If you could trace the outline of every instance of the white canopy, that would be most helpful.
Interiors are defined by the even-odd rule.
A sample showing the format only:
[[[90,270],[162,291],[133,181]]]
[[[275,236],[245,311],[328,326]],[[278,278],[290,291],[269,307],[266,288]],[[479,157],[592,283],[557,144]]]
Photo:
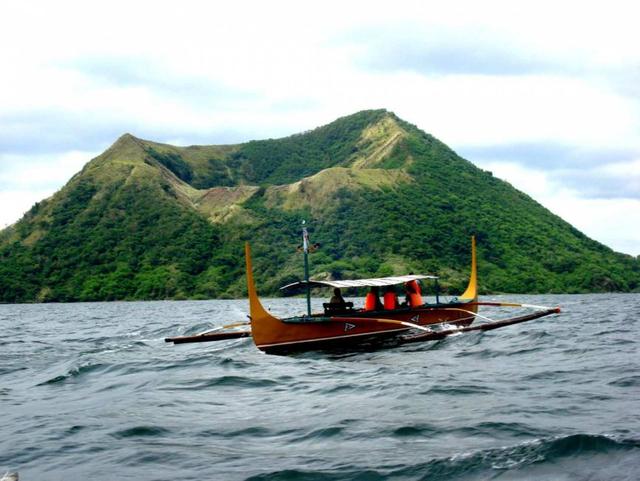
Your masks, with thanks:
[[[323,287],[346,288],[382,286],[387,286],[401,284],[412,280],[429,279],[438,279],[438,276],[424,275],[406,275],[402,276],[398,276],[375,278],[352,280],[309,280],[309,287]],[[299,281],[281,287],[280,290],[285,290],[306,287],[307,281]]]

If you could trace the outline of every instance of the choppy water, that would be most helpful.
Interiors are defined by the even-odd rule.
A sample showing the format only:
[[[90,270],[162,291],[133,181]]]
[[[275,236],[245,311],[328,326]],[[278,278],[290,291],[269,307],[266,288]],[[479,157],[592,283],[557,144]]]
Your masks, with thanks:
[[[523,302],[563,306],[564,314],[490,332],[466,334],[431,343],[368,352],[308,353],[285,357],[262,354],[249,339],[175,346],[163,342],[165,336],[202,331],[226,322],[246,319],[246,301],[157,302],[38,305],[0,305],[0,478],[5,471],[19,471],[21,480],[362,480],[640,480],[640,295],[586,295],[582,296],[509,296]],[[277,314],[302,312],[304,299],[267,301]]]

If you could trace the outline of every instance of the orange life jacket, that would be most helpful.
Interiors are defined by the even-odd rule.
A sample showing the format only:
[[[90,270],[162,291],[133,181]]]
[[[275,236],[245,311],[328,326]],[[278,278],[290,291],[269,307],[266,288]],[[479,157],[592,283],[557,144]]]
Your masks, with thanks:
[[[408,291],[409,303],[410,307],[416,307],[422,305],[423,301],[421,295],[421,290],[420,286],[416,280],[406,282],[407,287],[409,287]]]
[[[392,292],[385,292],[383,299],[384,303],[384,309],[389,310],[396,309],[398,306],[398,301],[396,293]]]
[[[365,298],[364,306],[364,310],[367,311],[372,311],[376,310],[376,307],[379,301],[376,297],[376,295],[372,292],[368,292]]]

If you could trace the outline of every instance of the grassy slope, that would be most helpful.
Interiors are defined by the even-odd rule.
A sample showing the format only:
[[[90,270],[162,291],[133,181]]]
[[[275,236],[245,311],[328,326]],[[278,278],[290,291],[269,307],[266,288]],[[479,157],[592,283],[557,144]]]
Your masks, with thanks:
[[[300,276],[299,227],[301,218],[310,221],[312,238],[323,246],[312,258],[312,272],[318,276],[342,277],[380,275],[413,271],[440,272],[445,286],[459,291],[466,279],[469,235],[478,235],[482,287],[494,291],[529,292],[632,290],[640,286],[639,262],[594,242],[508,184],[473,166],[435,139],[384,110],[361,112],[306,133],[277,140],[256,141],[241,145],[177,147],[140,140],[127,134],[87,166],[53,197],[36,205],[20,222],[0,234],[0,301],[135,299],[237,296],[244,294],[242,242],[253,241],[258,282],[265,291],[276,292],[277,287]]]

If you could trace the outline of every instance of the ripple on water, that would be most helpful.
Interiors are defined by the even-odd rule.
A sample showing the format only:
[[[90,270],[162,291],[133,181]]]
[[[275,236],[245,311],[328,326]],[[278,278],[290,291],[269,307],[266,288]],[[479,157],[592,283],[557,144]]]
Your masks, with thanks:
[[[518,422],[492,422],[486,421],[470,426],[465,426],[448,431],[453,432],[467,436],[477,436],[492,437],[498,439],[504,438],[505,435],[515,438],[537,438],[545,435],[548,431],[539,429],[527,424]]]
[[[201,390],[219,387],[232,388],[262,388],[272,386],[276,387],[279,386],[278,381],[271,379],[264,379],[233,375],[226,375],[203,379],[202,378],[183,381],[176,385],[163,387],[164,390]]]
[[[443,394],[449,396],[462,395],[491,394],[494,390],[484,385],[435,385],[423,393],[426,394]]]
[[[418,424],[407,425],[396,428],[392,430],[390,434],[397,437],[417,437],[430,436],[436,434],[440,432],[440,428],[433,425],[428,424],[416,423]]]
[[[106,370],[109,366],[107,364],[99,363],[93,364],[86,364],[78,366],[75,366],[67,370],[66,373],[59,375],[37,384],[37,386],[54,385],[64,383],[68,381],[78,380],[80,378],[95,372]]]
[[[640,375],[626,375],[611,381],[607,384],[611,386],[624,387],[635,387],[640,386]]]
[[[318,429],[314,429],[306,433],[301,436],[297,437],[292,440],[294,442],[323,440],[323,439],[337,437],[341,435],[344,431],[345,427],[343,426],[331,426],[327,427]]]
[[[162,437],[171,435],[171,430],[160,426],[154,426],[142,425],[112,432],[111,436],[117,439],[148,437]]]
[[[209,429],[201,431],[194,435],[198,437],[209,438],[216,438],[226,440],[237,438],[248,438],[252,440],[263,438],[274,438],[299,434],[301,430],[292,429],[288,429],[279,430],[262,426],[251,426],[246,428],[236,430],[234,429]]]

